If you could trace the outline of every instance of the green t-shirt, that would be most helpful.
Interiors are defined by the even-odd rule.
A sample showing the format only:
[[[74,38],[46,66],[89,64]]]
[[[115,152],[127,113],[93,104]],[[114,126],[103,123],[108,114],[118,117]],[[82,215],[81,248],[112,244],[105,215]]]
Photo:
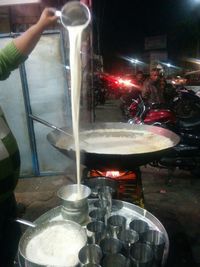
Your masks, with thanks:
[[[16,186],[18,180],[20,169],[20,159],[19,150],[15,139],[8,125],[2,110],[0,106],[0,202],[6,200],[13,192]],[[21,63],[27,58],[18,51],[13,42],[11,42],[0,50],[0,80],[4,80],[4,79],[8,78],[12,70],[16,69],[19,65]]]
[[[26,60],[27,56],[24,56],[16,47],[13,41],[10,42],[10,43],[6,45],[3,49],[0,50],[0,80],[4,80],[8,78],[12,70],[16,69],[20,64]]]

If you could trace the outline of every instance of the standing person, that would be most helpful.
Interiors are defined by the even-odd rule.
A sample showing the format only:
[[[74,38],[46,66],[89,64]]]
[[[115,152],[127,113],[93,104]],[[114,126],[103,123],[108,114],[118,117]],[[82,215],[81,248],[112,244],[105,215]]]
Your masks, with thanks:
[[[144,75],[143,71],[138,71],[136,74],[136,78],[135,82],[139,90],[140,88],[141,90],[142,85],[143,87],[144,79]]]
[[[143,87],[144,79],[144,75],[143,71],[137,71],[135,78],[134,82],[133,80],[133,84],[132,91],[130,93],[130,98],[133,99],[137,99],[141,93],[142,87]]]
[[[166,103],[167,99],[165,99],[165,93],[167,86],[167,82],[165,78],[166,77],[160,77],[159,81],[158,82],[159,91],[162,96],[163,100],[162,99],[162,103]]]
[[[143,85],[142,90],[142,98],[144,99],[145,103],[150,105],[154,103],[159,104],[164,102],[163,93],[163,92],[161,89],[160,91],[159,80],[160,79],[159,70],[155,68],[150,71],[150,77],[146,79]]]
[[[143,71],[137,71],[136,75],[132,83],[132,87],[131,90],[128,95],[130,103],[129,104],[133,103],[132,102],[132,99],[137,99],[138,97],[141,93],[142,87],[143,87],[144,79],[144,75]]]
[[[14,259],[16,254],[21,233],[19,224],[14,222],[14,219],[17,215],[17,208],[14,193],[15,187],[16,187],[20,171],[20,156],[18,147],[15,139],[10,130],[3,112],[0,107],[0,266],[5,267],[12,267],[14,264]],[[38,42],[43,31],[48,27],[56,23],[57,19],[52,8],[45,8],[42,13],[40,18],[36,24],[32,26],[25,32],[5,46],[0,52],[0,80],[4,80],[9,77],[11,71],[17,68],[19,64],[25,61]]]
[[[177,94],[176,89],[173,84],[167,83],[166,79],[163,77],[161,77],[160,80],[160,89],[163,93],[163,97],[165,106],[166,108],[174,110],[173,109],[173,102],[174,98],[176,95]]]
[[[126,112],[125,110],[130,106],[134,99],[136,100],[141,94],[141,92],[144,80],[144,75],[143,71],[138,71],[136,74],[135,78],[132,83],[132,87],[131,87],[130,91],[125,94],[120,98],[121,102],[120,109],[121,107],[122,113],[123,114],[127,113]]]

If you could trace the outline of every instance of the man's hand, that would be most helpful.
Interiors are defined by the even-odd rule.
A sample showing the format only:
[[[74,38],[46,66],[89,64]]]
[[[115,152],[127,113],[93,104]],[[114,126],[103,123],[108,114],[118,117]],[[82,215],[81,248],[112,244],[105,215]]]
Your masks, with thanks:
[[[16,47],[22,54],[26,55],[26,56],[30,54],[35,47],[39,40],[44,30],[48,27],[55,24],[56,23],[58,18],[55,14],[55,9],[53,8],[45,8],[42,13],[40,17],[40,18],[36,24],[32,26],[25,32],[20,36],[15,39],[13,41]]]
[[[38,26],[42,31],[46,29],[47,27],[55,25],[58,19],[59,18],[55,15],[55,11],[57,11],[53,8],[45,8],[42,13],[39,20],[36,25],[38,25]]]

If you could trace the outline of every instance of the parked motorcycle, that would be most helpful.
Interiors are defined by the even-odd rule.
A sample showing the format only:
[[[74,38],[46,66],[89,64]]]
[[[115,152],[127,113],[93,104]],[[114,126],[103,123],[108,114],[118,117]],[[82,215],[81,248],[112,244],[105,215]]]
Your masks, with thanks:
[[[168,108],[161,105],[155,104],[150,105],[152,106],[146,106],[141,96],[139,95],[137,99],[133,99],[131,105],[129,106],[127,114],[129,118],[128,122],[131,124],[148,124],[160,126],[168,128],[174,127],[176,123],[177,119],[175,113]]]
[[[167,128],[177,133],[181,138],[181,140],[179,144],[171,149],[165,156],[158,160],[149,164],[154,167],[164,168],[168,169],[168,175],[166,183],[170,183],[172,181],[173,173],[177,168],[184,170],[190,171],[191,175],[198,176],[200,175],[200,116],[196,116],[200,110],[196,109],[195,112],[190,112],[189,115],[181,112],[180,117],[178,117],[174,111],[161,107],[155,107],[155,105],[150,107],[146,107],[141,97],[140,96],[137,100],[133,100],[133,102],[129,108],[129,115],[134,116],[127,121],[131,124],[149,124],[156,125],[162,127]],[[184,107],[181,107],[181,111],[185,111]],[[174,99],[178,101],[180,99]],[[185,103],[184,101],[181,103]]]
[[[200,99],[196,93],[195,95],[195,92],[182,86],[178,86],[175,91],[174,97],[172,98],[171,103],[171,107],[172,109],[175,113],[178,118],[189,118],[194,119],[192,118],[200,116]]]
[[[173,130],[182,138],[179,144],[171,149],[168,154],[157,161],[151,163],[150,165],[154,167],[164,168],[168,168],[168,175],[166,183],[170,183],[172,181],[173,173],[177,168],[188,171],[194,176],[199,177],[200,173],[200,118],[192,120],[184,119],[178,120],[176,126]]]
[[[199,117],[200,115],[200,97],[193,91],[182,86],[178,86],[175,88],[172,86],[167,86],[165,93],[166,104],[162,107],[162,109],[167,110],[169,110],[174,113],[177,118],[181,118],[181,119]],[[124,108],[123,113],[127,117],[125,118],[130,119],[135,117],[137,112],[140,107],[141,97],[137,95],[137,98],[133,97],[131,103],[127,102],[123,99],[123,106]],[[155,109],[157,105],[153,104],[153,109]],[[151,110],[152,112],[152,107]]]
[[[138,99],[140,95],[140,91],[138,90],[130,90],[132,91],[128,91],[125,95],[124,93],[119,99],[120,99],[120,107],[122,114],[125,118],[125,119],[130,117],[128,116],[134,117],[135,113],[131,114],[128,114],[132,111],[132,103],[134,106],[134,101],[138,101]],[[135,108],[137,108],[137,104],[136,102]],[[134,110],[134,107],[133,108]],[[136,109],[135,110],[136,112]]]

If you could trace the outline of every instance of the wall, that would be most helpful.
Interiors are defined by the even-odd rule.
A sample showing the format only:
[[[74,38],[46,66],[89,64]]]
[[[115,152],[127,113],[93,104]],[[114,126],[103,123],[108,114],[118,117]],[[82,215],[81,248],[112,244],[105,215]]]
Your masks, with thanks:
[[[67,40],[64,41],[60,33],[54,33],[50,34],[44,34],[35,49],[29,57],[22,69],[25,69],[25,74],[18,69],[14,71],[7,80],[0,83],[0,103],[5,113],[9,124],[17,140],[19,146],[22,161],[21,170],[21,175],[24,176],[51,174],[63,172],[73,165],[71,160],[52,147],[46,139],[46,135],[52,130],[37,122],[33,121],[33,129],[29,129],[32,122],[26,113],[32,111],[33,114],[59,127],[69,127],[71,123],[70,94],[68,89],[67,78],[69,74],[65,67],[68,55],[65,45],[67,46]],[[87,123],[90,121],[90,112],[86,107],[85,101],[83,98],[83,107],[81,113]],[[0,48],[4,46],[11,38],[0,38]],[[37,146],[34,151],[34,141]]]
[[[68,59],[69,51],[68,33],[63,28],[61,24],[52,29],[60,33],[44,34],[37,46],[20,70],[18,69],[12,72],[9,79],[0,83],[0,105],[2,105],[10,126],[16,137],[19,145],[22,160],[21,175],[26,176],[49,174],[65,171],[68,167],[73,165],[71,161],[53,148],[46,140],[46,136],[50,129],[36,122],[34,122],[28,117],[28,113],[33,112],[33,114],[57,126],[71,126],[71,118],[70,89],[68,85],[70,82],[70,71],[64,67],[70,64]],[[52,6],[60,9],[68,1],[62,0],[43,0],[41,4],[19,5],[0,7],[0,33],[6,33],[0,36],[0,48],[10,41],[11,32],[23,32],[38,20],[42,10],[46,6]],[[93,121],[92,87],[91,62],[92,47],[91,26],[83,33],[82,52],[82,71],[83,69],[80,120],[82,124]]]

